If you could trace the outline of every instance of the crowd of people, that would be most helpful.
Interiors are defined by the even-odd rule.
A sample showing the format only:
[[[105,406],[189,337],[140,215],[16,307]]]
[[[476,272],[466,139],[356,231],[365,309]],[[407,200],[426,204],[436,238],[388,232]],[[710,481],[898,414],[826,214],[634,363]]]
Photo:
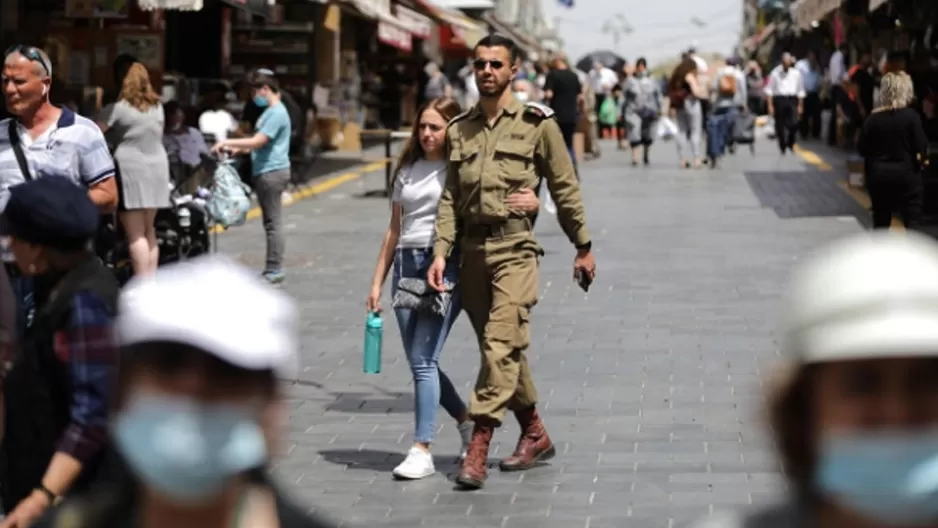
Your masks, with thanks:
[[[68,527],[315,527],[329,524],[306,514],[286,499],[265,473],[279,443],[284,415],[281,379],[297,369],[297,310],[286,294],[268,285],[284,280],[280,202],[290,171],[291,119],[276,78],[270,71],[255,71],[247,80],[253,106],[261,110],[250,133],[236,135],[225,123],[212,147],[198,141],[177,107],[161,106],[140,63],[127,61],[119,97],[95,122],[49,103],[51,65],[41,50],[22,45],[6,53],[2,78],[7,107],[15,117],[0,124],[0,225],[5,242],[0,279],[0,380],[2,403],[0,499],[7,514],[0,528]],[[598,275],[575,163],[574,137],[585,114],[592,112],[595,134],[615,136],[636,165],[648,162],[657,122],[668,114],[676,120],[682,167],[700,166],[702,135],[711,166],[733,145],[736,118],[762,105],[775,119],[781,153],[791,149],[806,113],[810,135],[820,104],[794,56],[787,54],[753,94],[759,69],[732,59],[710,76],[708,65],[691,49],[663,85],[650,77],[644,58],[618,75],[601,63],[582,73],[557,54],[541,81],[519,74],[519,50],[511,39],[491,34],[476,44],[470,66],[478,100],[464,107],[436,70],[428,71],[433,97],[421,108],[393,172],[390,214],[365,303],[370,314],[383,312],[382,291],[390,275],[393,309],[415,385],[415,434],[404,461],[391,472],[399,479],[422,479],[436,472],[433,456],[437,405],[444,407],[461,435],[458,487],[471,491],[485,487],[492,438],[510,411],[522,429],[516,448],[497,465],[501,471],[525,471],[556,457],[527,357],[531,319],[539,297],[539,261],[545,254],[532,233],[542,201],[555,202],[559,223],[574,250],[572,276],[586,292]],[[771,396],[772,427],[792,485],[789,502],[750,518],[714,517],[704,526],[934,526],[938,521],[936,351],[938,347],[938,318],[929,307],[938,297],[938,246],[920,235],[878,232],[841,242],[808,259],[796,273],[787,306],[783,348],[793,367]],[[266,268],[260,279],[227,259],[212,256],[156,270],[150,227],[152,210],[163,207],[169,179],[166,148],[187,159],[192,150],[251,154],[251,166],[268,236]],[[884,203],[915,219],[908,202],[923,162],[923,120],[910,106],[915,91],[910,77],[901,71],[884,73],[856,141],[867,162],[876,225]],[[438,364],[451,326],[464,310],[478,339],[481,369],[467,402]],[[118,211],[134,253],[136,278],[123,290],[93,250],[102,215]],[[497,167],[501,186],[482,173]]]

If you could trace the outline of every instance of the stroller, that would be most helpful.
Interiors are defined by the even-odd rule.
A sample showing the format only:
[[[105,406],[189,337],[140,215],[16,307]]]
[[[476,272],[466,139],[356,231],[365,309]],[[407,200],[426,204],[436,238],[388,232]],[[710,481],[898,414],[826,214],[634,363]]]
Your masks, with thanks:
[[[219,161],[207,155],[203,155],[201,164],[194,167],[187,166],[174,159],[170,160],[172,180],[170,195],[170,207],[157,212],[154,225],[159,249],[159,266],[184,260],[211,252],[217,244],[217,239],[213,239],[212,233],[213,221],[206,209],[206,199],[211,195],[207,188],[211,186]],[[96,242],[98,253],[106,265],[112,268],[121,286],[127,283],[133,274],[127,242],[119,223],[113,217],[104,227]]]
[[[737,115],[733,124],[733,142],[737,145],[748,145],[752,154],[755,154],[756,117],[754,113],[747,109]]]

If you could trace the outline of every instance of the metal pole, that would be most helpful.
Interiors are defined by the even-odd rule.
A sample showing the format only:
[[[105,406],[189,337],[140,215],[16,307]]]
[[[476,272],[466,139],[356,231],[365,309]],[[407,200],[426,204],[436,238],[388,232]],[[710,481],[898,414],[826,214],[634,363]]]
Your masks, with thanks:
[[[392,153],[391,147],[392,139],[392,131],[388,130],[385,140],[385,154],[386,164],[385,169],[386,175],[385,196],[391,196],[391,189],[392,167],[390,160]]]

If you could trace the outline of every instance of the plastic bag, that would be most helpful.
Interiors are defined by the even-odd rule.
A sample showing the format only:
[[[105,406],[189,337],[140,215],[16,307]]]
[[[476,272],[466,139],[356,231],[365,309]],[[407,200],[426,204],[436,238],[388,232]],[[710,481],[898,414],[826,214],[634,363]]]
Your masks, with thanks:
[[[659,139],[668,140],[677,135],[679,131],[677,124],[669,117],[663,117],[658,121],[657,136]]]

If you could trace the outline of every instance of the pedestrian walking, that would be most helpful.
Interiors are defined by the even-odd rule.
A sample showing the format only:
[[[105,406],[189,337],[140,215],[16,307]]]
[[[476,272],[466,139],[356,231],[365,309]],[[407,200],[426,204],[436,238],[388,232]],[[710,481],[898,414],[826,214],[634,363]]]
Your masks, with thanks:
[[[155,221],[157,209],[170,207],[170,171],[168,155],[163,145],[163,134],[165,126],[165,114],[158,95],[151,85],[148,70],[138,62],[131,65],[121,80],[121,89],[118,101],[103,108],[96,120],[112,149],[117,168],[120,198],[118,217],[123,228],[134,275],[149,275],[155,272],[159,262],[159,248],[156,236]]]
[[[783,337],[784,370],[770,382],[766,414],[788,483],[779,503],[750,513],[720,512],[694,525],[698,528],[747,528],[938,527],[938,433],[938,313],[933,308],[938,302],[938,246],[932,238],[919,234],[882,231],[844,239],[810,257],[796,272],[789,290]]]
[[[464,456],[471,436],[472,426],[465,404],[447,375],[440,369],[439,358],[451,328],[461,311],[461,291],[458,285],[459,253],[455,250],[447,260],[444,279],[447,285],[447,292],[427,301],[438,304],[436,310],[421,305],[422,298],[400,295],[401,281],[425,281],[428,269],[433,259],[432,241],[438,203],[445,183],[447,164],[445,144],[448,123],[462,111],[456,100],[446,97],[432,100],[419,112],[409,140],[404,146],[392,176],[392,198],[391,217],[379,254],[370,292],[366,302],[369,312],[381,311],[380,297],[387,275],[393,266],[392,296],[394,300],[394,311],[402,337],[404,351],[413,375],[415,396],[415,427],[414,442],[405,459],[392,472],[395,477],[403,479],[419,479],[434,474],[435,468],[430,449],[437,430],[436,415],[438,406],[442,406],[455,421],[463,442],[460,454]],[[539,203],[532,189],[524,189],[507,197],[506,207],[530,214],[538,210]]]
[[[281,99],[281,91],[277,79],[271,75],[255,72],[249,78],[254,104],[264,110],[257,122],[256,131],[252,137],[219,141],[213,148],[214,153],[226,151],[236,153],[250,151],[255,190],[262,213],[263,224],[266,235],[266,262],[262,276],[270,283],[280,283],[286,278],[283,264],[285,249],[282,215],[283,194],[291,179],[290,143],[291,139],[291,122],[288,110]]]
[[[623,114],[628,142],[631,149],[633,166],[637,166],[639,162],[639,147],[641,147],[641,155],[645,166],[650,164],[649,152],[655,136],[655,126],[662,110],[662,98],[658,82],[647,73],[647,59],[639,58],[636,62],[634,74],[627,79],[624,86],[625,100]]]
[[[733,144],[734,125],[738,113],[745,109],[747,100],[747,89],[745,76],[737,66],[738,62],[735,58],[729,58],[724,66],[718,70],[714,80],[713,92],[712,111],[707,122],[707,153],[711,169],[716,169],[718,161]]]
[[[460,276],[461,298],[481,346],[482,363],[468,413],[474,422],[473,436],[456,482],[465,489],[482,488],[487,473],[486,460],[495,428],[500,426],[507,411],[512,409],[521,427],[521,436],[514,453],[499,464],[503,471],[525,470],[555,455],[555,450],[536,407],[538,398],[525,353],[530,343],[530,314],[538,298],[538,260],[543,251],[533,237],[531,214],[511,209],[504,201],[508,193],[535,188],[542,177],[558,207],[559,221],[568,238],[577,248],[573,271],[586,283],[595,277],[595,265],[578,180],[552,109],[537,103],[522,104],[511,94],[510,85],[519,51],[513,40],[494,34],[479,40],[474,49],[474,65],[481,103],[455,119],[446,133],[450,149],[446,184],[439,203],[433,250],[433,262],[427,274],[431,287],[445,292],[444,280],[448,257],[458,248],[462,261]]]
[[[694,59],[687,57],[674,69],[668,83],[668,92],[670,112],[677,123],[678,131],[675,142],[680,159],[680,163],[683,168],[701,168],[701,147],[703,120],[703,112],[701,101],[707,95],[698,79],[698,64]]]
[[[64,177],[49,175],[12,187],[2,219],[11,237],[10,245],[18,269],[44,287],[38,288],[36,317],[18,344],[19,352],[0,372],[5,403],[4,431],[0,462],[4,472],[0,496],[7,516],[0,524],[1,528],[26,527],[65,495],[84,491],[109,473],[107,431],[118,361],[113,335],[119,288],[115,276],[88,247],[98,228],[99,214],[84,188]]]
[[[909,107],[915,97],[912,78],[903,72],[885,74],[881,82],[879,106],[875,108],[866,120],[859,135],[858,152],[864,159],[864,169],[865,183],[871,200],[873,228],[890,228],[893,213],[898,213],[906,228],[916,228],[920,225],[924,195],[923,172],[927,158],[928,142],[921,118],[917,111]]]
[[[802,76],[800,71],[794,67],[795,61],[791,53],[785,52],[782,57],[781,64],[770,73],[770,78],[765,90],[769,113],[774,118],[776,135],[780,151],[783,155],[788,151],[793,151],[796,141],[798,122],[804,111],[804,102],[806,95]]]
[[[133,527],[224,528],[323,528],[336,525],[312,516],[288,499],[269,477],[270,464],[282,439],[282,424],[287,410],[280,378],[295,379],[297,354],[296,309],[291,299],[259,281],[244,268],[221,256],[207,256],[162,268],[149,280],[132,279],[120,301],[115,337],[121,364],[115,387],[116,395],[111,430],[114,447],[128,470],[80,495],[69,499],[34,528],[116,528]]]
[[[580,109],[585,98],[583,94],[584,88],[576,74],[570,68],[565,56],[559,55],[552,58],[552,68],[546,75],[544,88],[545,102],[552,109],[575,168],[577,167],[574,145],[574,138],[580,118]]]
[[[45,52],[33,46],[18,45],[8,49],[4,58],[2,85],[7,109],[13,114],[12,118],[0,121],[0,212],[5,206],[11,187],[49,175],[64,176],[83,186],[101,214],[111,214],[117,209],[119,194],[115,178],[114,162],[102,133],[92,120],[77,115],[67,107],[57,107],[50,102],[52,78],[52,65]],[[33,279],[23,274],[15,264],[13,254],[4,246],[0,251],[15,294],[19,302],[20,326],[20,336],[36,310]]]
[[[820,139],[822,126],[821,120],[822,106],[820,93],[822,85],[822,72],[816,54],[813,50],[809,50],[804,57],[796,62],[795,67],[801,74],[803,79],[805,92],[804,112],[799,122],[799,129],[802,139]]]

